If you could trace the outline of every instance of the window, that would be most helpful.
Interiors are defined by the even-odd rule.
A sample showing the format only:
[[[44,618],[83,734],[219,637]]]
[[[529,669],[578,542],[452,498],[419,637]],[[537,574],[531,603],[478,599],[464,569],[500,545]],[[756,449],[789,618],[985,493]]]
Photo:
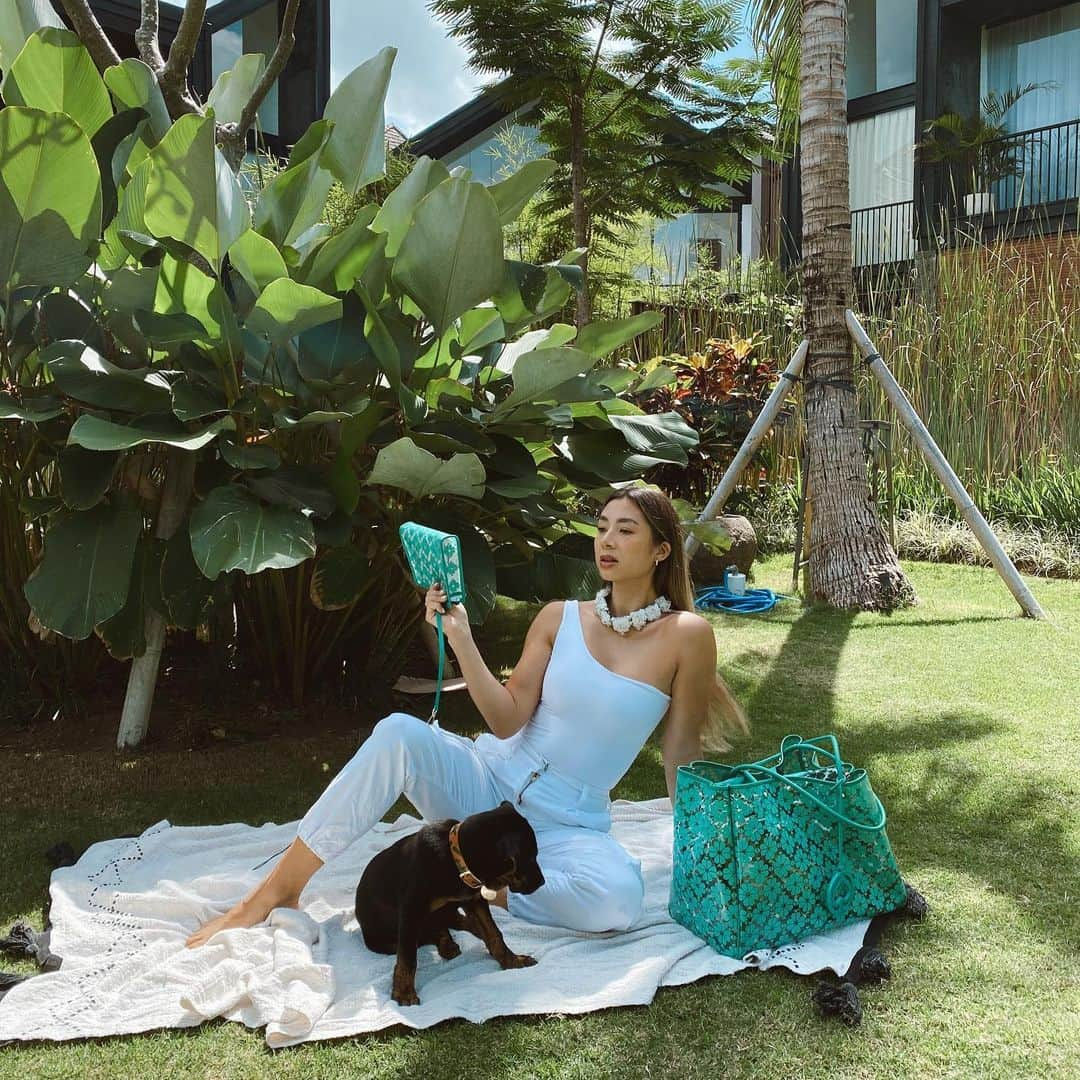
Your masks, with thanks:
[[[848,98],[854,98],[912,83],[916,77],[916,46],[917,0],[849,0]]]
[[[267,64],[277,44],[278,34],[277,5],[276,0],[214,33],[211,40],[211,57],[212,79],[214,83],[222,73],[231,69],[242,54],[262,53]],[[276,81],[264,99],[258,111],[258,125],[266,134],[279,134],[278,87]]]
[[[998,210],[1075,199],[1080,195],[1080,67],[1075,60],[1080,53],[1080,2],[1056,10],[983,29],[981,91],[1001,94],[1033,84],[1046,84],[1023,96],[1002,118],[1006,130],[1018,137],[1011,140],[1014,169],[991,186]]]
[[[875,265],[914,257],[914,242],[912,226],[915,110],[913,106],[894,110],[849,123],[849,180],[852,215],[852,239],[855,265]]]

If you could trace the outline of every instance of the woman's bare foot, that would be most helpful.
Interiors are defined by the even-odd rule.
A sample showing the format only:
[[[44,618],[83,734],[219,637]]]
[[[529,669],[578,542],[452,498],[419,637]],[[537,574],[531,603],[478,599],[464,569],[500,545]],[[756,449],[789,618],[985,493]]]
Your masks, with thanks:
[[[297,837],[286,851],[281,861],[253,891],[224,914],[208,921],[186,940],[186,947],[191,948],[204,944],[220,930],[253,926],[265,920],[274,909],[280,907],[298,908],[302,890],[309,879],[324,864],[321,859]]]

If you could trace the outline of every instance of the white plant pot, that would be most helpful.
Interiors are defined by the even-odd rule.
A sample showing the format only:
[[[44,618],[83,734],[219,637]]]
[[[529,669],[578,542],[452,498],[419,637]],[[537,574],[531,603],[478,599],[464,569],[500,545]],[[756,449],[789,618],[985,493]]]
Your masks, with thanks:
[[[992,192],[977,192],[963,196],[964,211],[967,216],[975,216],[994,212],[994,197]]]

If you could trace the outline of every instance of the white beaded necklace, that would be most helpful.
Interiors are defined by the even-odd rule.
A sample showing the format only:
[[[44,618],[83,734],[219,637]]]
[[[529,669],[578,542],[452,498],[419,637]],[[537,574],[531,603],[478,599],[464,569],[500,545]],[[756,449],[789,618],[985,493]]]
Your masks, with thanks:
[[[610,627],[620,634],[626,634],[632,629],[640,629],[648,623],[660,618],[662,614],[671,609],[671,603],[665,595],[658,596],[655,601],[626,615],[612,617],[607,602],[612,587],[609,583],[595,594],[595,606],[598,616],[603,624]]]

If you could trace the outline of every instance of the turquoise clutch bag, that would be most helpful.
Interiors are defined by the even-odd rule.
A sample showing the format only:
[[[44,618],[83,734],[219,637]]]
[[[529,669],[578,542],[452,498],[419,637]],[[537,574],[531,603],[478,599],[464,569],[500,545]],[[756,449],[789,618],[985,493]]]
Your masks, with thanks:
[[[448,604],[459,603],[465,599],[465,587],[460,542],[456,535],[409,521],[399,525],[399,535],[414,581],[418,587],[426,591],[437,581],[446,592]],[[442,614],[436,611],[436,622],[439,644],[437,684],[434,706],[428,722],[435,721],[439,707],[445,660],[445,643],[442,627]]]
[[[885,832],[886,812],[871,788],[866,772],[842,760],[834,735],[805,740],[791,734],[782,741],[779,753],[757,762],[732,767],[703,760],[678,767],[673,828],[673,871],[669,904],[670,916],[725,955],[737,957],[762,948],[775,948],[865,918],[895,910],[905,902],[906,889]]]

